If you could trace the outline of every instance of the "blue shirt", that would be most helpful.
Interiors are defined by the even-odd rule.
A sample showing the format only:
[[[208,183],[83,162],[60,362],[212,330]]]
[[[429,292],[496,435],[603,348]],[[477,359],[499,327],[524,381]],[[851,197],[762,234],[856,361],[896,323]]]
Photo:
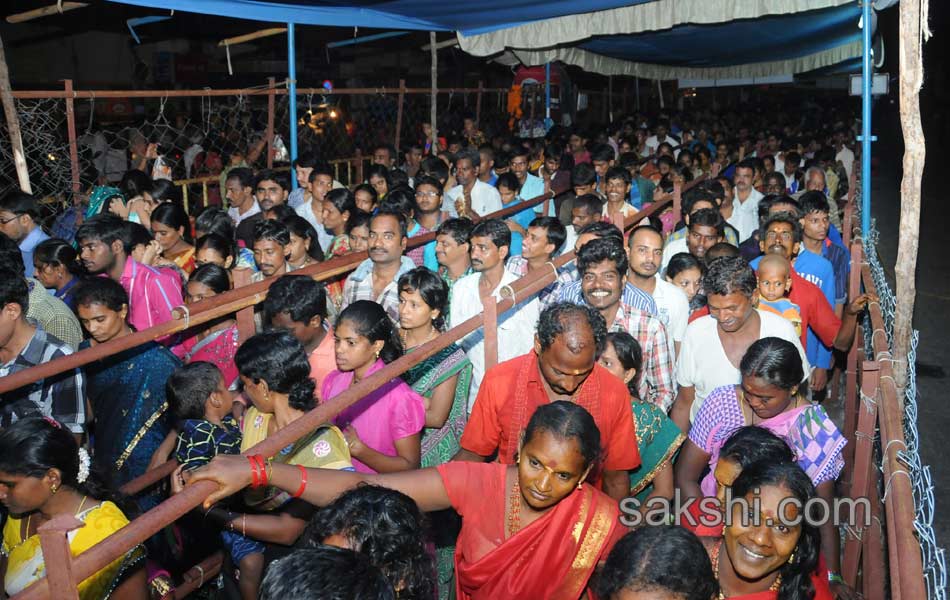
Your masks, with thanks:
[[[45,240],[50,239],[38,225],[18,244],[20,249],[24,264],[24,277],[32,277],[34,271],[33,254],[35,247]]]
[[[831,306],[835,305],[835,283],[833,269],[830,262],[820,256],[802,248],[793,265],[794,269],[800,276],[817,286],[821,291]],[[816,367],[826,369],[831,367],[833,355],[832,349],[824,345],[811,328],[809,327],[806,334],[806,356],[810,364]],[[761,257],[759,257],[749,263],[753,268],[757,270]]]
[[[803,248],[794,262],[794,268],[800,275],[820,288],[831,306],[835,306],[835,279],[834,270],[830,262],[826,259]],[[831,367],[833,356],[832,349],[824,345],[811,328],[808,329],[806,343],[806,355],[810,363],[819,368],[827,369]]]

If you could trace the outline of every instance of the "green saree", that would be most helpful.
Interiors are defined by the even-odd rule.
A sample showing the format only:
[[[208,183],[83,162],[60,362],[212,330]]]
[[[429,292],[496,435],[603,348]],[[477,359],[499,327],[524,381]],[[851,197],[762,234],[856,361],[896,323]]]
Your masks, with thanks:
[[[657,406],[652,403],[633,399],[631,402],[641,464],[636,470],[630,472],[630,495],[635,497],[641,502],[646,500],[653,488],[653,480],[658,472],[671,461],[686,438],[675,423]]]
[[[404,373],[402,378],[417,393],[428,399],[439,385],[456,375],[457,379],[450,412],[444,425],[438,429],[427,428],[422,431],[421,464],[422,468],[438,466],[450,461],[460,449],[460,440],[467,421],[467,403],[472,375],[472,366],[463,350],[457,344],[452,344]],[[439,599],[445,600],[454,596],[454,552],[455,536],[459,529],[459,518],[451,509],[430,514],[430,518],[435,546]]]

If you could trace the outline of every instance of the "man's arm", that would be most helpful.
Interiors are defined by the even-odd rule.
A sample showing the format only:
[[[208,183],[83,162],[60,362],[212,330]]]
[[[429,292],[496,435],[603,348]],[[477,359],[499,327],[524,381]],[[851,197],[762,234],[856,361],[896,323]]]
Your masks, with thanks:
[[[688,432],[690,425],[690,417],[691,407],[695,398],[695,386],[680,386],[670,412],[670,417],[682,432]]]
[[[647,354],[648,361],[645,365],[654,394],[653,402],[664,410],[668,410],[675,400],[676,387],[674,383],[672,346],[665,330],[661,324],[657,323],[650,350]]]
[[[877,297],[870,294],[862,294],[856,298],[845,308],[841,326],[834,341],[834,347],[844,352],[848,352],[853,342],[856,333],[857,317],[867,306],[870,302],[877,301]]]

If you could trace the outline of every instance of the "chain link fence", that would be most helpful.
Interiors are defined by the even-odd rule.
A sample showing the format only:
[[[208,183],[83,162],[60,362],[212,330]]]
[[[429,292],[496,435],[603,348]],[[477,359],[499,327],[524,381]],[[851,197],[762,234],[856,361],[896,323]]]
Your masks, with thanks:
[[[919,333],[916,329],[913,333],[911,350],[908,356],[908,381],[905,393],[903,426],[906,450],[897,453],[904,464],[911,480],[915,504],[915,516],[914,527],[921,547],[923,571],[930,600],[945,600],[947,596],[947,574],[945,550],[938,545],[933,525],[933,519],[936,509],[934,490],[930,467],[922,462],[919,452],[918,409],[918,397],[916,369],[916,361]],[[871,230],[864,242],[865,256],[877,291],[889,346],[893,348],[893,333],[896,298],[887,279],[877,251],[878,231],[872,221]],[[869,317],[864,322],[866,349],[868,356],[873,356],[872,342],[872,329]],[[876,452],[879,465],[882,454],[878,438]],[[886,484],[881,490],[886,500]]]
[[[131,155],[142,156],[153,143],[174,181],[191,180],[219,175],[235,153],[257,158],[251,165],[262,169],[267,163],[266,143],[269,118],[274,119],[275,151],[272,157],[274,167],[289,166],[290,126],[290,99],[286,93],[268,94],[266,86],[216,96],[200,91],[175,91],[167,96],[138,92],[126,98],[114,92],[78,92],[74,102],[80,190],[102,183],[116,184],[133,165]],[[373,148],[383,143],[399,146],[400,153],[410,142],[423,141],[422,125],[430,119],[431,97],[428,90],[413,90],[400,94],[398,87],[373,90],[306,90],[297,94],[298,152],[310,151],[334,165],[338,180],[349,186],[358,183],[352,159],[360,153],[369,161]],[[51,215],[71,199],[72,182],[66,102],[61,92],[51,92],[48,98],[15,100],[34,195],[45,200]],[[464,115],[479,115],[481,129],[489,135],[508,131],[506,89],[463,90],[439,90],[436,97],[439,133],[443,138],[461,130]],[[5,119],[0,124],[0,194],[19,187]],[[211,182],[205,192],[208,204],[220,203],[219,187]]]

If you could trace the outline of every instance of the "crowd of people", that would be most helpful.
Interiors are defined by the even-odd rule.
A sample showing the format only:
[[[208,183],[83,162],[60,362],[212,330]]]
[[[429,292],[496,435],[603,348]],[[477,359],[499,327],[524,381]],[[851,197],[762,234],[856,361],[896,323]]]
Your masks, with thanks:
[[[808,117],[696,114],[634,115],[592,130],[553,128],[543,141],[484,134],[470,115],[452,136],[374,149],[365,181],[351,189],[336,181],[327,163],[304,151],[287,170],[254,169],[255,159],[230,165],[220,177],[225,204],[188,215],[174,184],[147,176],[147,156],[114,187],[96,186],[83,203],[42,224],[36,198],[18,191],[0,198],[0,375],[4,376],[159,325],[244,281],[273,280],[253,319],[256,332],[244,341],[233,313],[110,355],[0,395],[0,500],[4,504],[3,590],[14,595],[46,574],[37,529],[56,515],[73,515],[87,524],[68,539],[76,555],[197,480],[218,484],[203,505],[79,584],[80,598],[165,598],[186,569],[219,548],[226,555],[219,593],[229,598],[482,599],[677,598],[820,599],[856,597],[841,575],[837,524],[798,518],[811,500],[834,501],[846,440],[825,409],[837,353],[851,348],[859,315],[873,297],[848,297],[849,253],[841,238],[841,212],[854,163],[850,120],[829,111]],[[420,361],[269,458],[246,453],[314,408],[485,310],[483,305],[513,295],[512,282],[540,270],[554,275],[552,283],[497,316],[497,364],[489,366],[482,328]],[[321,282],[295,272],[330,258],[365,255],[352,271]],[[171,480],[127,497],[118,488],[171,459],[180,463]],[[700,499],[707,508],[655,518],[657,508]],[[754,517],[726,502],[730,497],[757,502]],[[637,211],[675,197],[680,215],[667,202],[636,223]],[[552,260],[570,251],[575,258],[557,269]],[[493,213],[526,204],[502,219]]]

